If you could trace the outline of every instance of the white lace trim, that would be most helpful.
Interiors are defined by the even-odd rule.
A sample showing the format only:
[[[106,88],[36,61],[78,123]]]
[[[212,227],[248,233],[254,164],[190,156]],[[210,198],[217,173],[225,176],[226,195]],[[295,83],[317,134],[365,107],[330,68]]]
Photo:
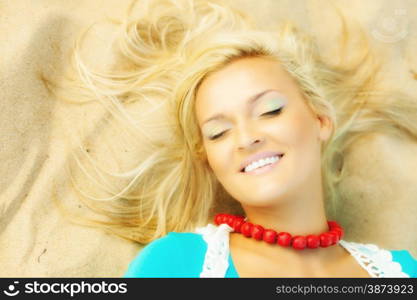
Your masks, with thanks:
[[[225,277],[229,264],[229,235],[233,230],[229,225],[223,224],[216,226],[211,223],[206,226],[197,228],[196,233],[201,233],[208,246],[202,270],[199,277]],[[409,277],[409,275],[403,272],[401,266],[398,262],[392,261],[392,253],[373,244],[362,244],[340,240],[339,242],[358,262],[372,277]]]
[[[380,248],[373,244],[363,244],[351,242],[340,240],[339,242],[345,249],[349,251],[352,255],[365,270],[373,277],[408,277],[410,276],[402,271],[402,267],[399,263],[392,260],[392,256],[391,252]]]
[[[205,227],[200,227],[196,229],[196,232],[202,234],[204,239],[208,245],[203,266],[202,272],[200,273],[200,277],[225,277],[226,272],[229,266],[228,260],[229,254],[229,232],[234,231],[231,227],[226,224],[222,224],[218,226],[216,226],[209,224]]]

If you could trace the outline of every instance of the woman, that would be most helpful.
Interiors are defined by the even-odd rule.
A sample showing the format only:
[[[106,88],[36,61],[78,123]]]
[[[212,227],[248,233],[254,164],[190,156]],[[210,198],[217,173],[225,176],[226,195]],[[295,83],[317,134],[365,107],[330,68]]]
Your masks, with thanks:
[[[277,59],[254,56],[239,58],[207,76],[196,91],[195,106],[198,123],[203,135],[203,142],[209,166],[222,185],[242,206],[248,222],[290,233],[294,236],[318,235],[328,230],[323,196],[320,159],[322,143],[331,136],[332,124],[330,117],[316,115],[309,107],[295,80],[285,71]],[[197,229],[197,233],[172,233],[149,244],[131,264],[126,276],[153,277],[196,277],[200,276],[217,277],[367,277],[375,276],[406,277],[408,271],[415,275],[417,263],[407,252],[379,250],[374,246],[354,244],[344,241],[335,247],[320,247],[300,252],[289,246],[279,247],[275,239],[269,243],[257,241],[253,238],[254,232],[244,235],[233,231],[233,226],[219,223],[219,227],[209,226]],[[228,246],[230,241],[230,257]]]
[[[204,161],[222,186],[242,207],[248,223],[259,224],[263,227],[290,233],[294,236],[318,235],[328,230],[321,172],[321,164],[323,145],[332,136],[334,119],[331,109],[308,72],[308,68],[316,67],[309,57],[297,57],[297,45],[293,45],[294,49],[280,49],[280,40],[271,46],[268,42],[251,43],[251,34],[243,36],[236,30],[228,35],[224,31],[207,40],[200,51],[193,49],[189,72],[178,89],[177,99],[185,106],[195,105],[196,122],[202,135]],[[363,245],[341,241],[338,245],[298,251],[291,247],[280,247],[275,241],[261,242],[253,238],[254,231],[244,235],[225,224],[210,225],[197,229],[197,233],[172,233],[149,244],[131,264],[126,276],[151,277],[180,277],[217,276],[224,277],[371,277],[385,276],[404,277],[417,274],[417,262],[405,251],[388,251],[380,249],[373,245]],[[294,56],[294,67],[285,55],[285,50]],[[290,33],[286,32],[281,37],[284,43],[288,41]],[[186,107],[178,113],[190,113]]]
[[[120,48],[130,67],[120,75],[107,77],[107,97],[128,103],[148,97],[163,98],[168,107],[169,138],[164,140],[150,137],[153,150],[130,174],[133,178],[121,196],[128,205],[111,207],[115,222],[106,223],[115,234],[147,244],[130,264],[124,277],[417,277],[417,261],[405,250],[386,250],[370,244],[359,244],[343,240],[344,230],[335,222],[328,222],[335,203],[341,199],[336,185],[345,178],[341,157],[354,140],[362,135],[379,131],[417,136],[417,128],[410,116],[416,109],[415,103],[395,92],[397,102],[381,101],[381,97],[391,97],[390,92],[377,93],[377,62],[364,44],[358,56],[347,56],[333,64],[323,59],[314,43],[287,23],[275,31],[259,31],[255,24],[241,14],[212,1],[167,1],[150,1],[147,6],[141,6],[142,15],[135,20],[127,22]],[[96,96],[102,81],[85,80]],[[135,193],[129,194],[131,186],[137,186]],[[234,214],[229,217],[218,213]]]

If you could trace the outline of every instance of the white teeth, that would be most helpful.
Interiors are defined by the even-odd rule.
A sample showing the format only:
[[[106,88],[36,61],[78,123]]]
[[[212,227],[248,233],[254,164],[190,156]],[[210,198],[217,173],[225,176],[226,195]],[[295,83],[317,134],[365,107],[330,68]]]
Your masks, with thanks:
[[[271,164],[279,160],[279,156],[273,156],[275,157],[270,157],[253,162],[247,166],[245,167],[244,172],[249,172],[257,168],[262,167],[266,165]]]

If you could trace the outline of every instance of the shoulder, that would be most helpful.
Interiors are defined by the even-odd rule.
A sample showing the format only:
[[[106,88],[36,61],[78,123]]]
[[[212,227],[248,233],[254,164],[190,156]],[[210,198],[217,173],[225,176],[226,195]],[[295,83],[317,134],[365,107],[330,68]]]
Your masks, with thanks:
[[[205,251],[207,246],[200,234],[189,232],[182,233],[176,232],[170,232],[165,236],[155,240],[144,247],[140,251],[130,263],[126,272],[123,277],[198,277],[204,260]]]

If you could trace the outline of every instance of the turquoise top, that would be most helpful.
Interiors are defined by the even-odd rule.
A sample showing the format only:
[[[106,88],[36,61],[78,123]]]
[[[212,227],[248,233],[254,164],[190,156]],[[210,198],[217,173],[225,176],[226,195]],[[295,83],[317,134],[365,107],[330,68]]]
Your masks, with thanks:
[[[161,238],[155,240],[144,247],[129,265],[127,270],[123,277],[128,278],[195,278],[200,277],[204,261],[207,248],[207,244],[200,233],[186,233],[170,232],[169,234]],[[401,264],[403,272],[408,274],[411,277],[417,278],[417,260],[413,258],[407,250],[390,250],[393,260]],[[225,275],[228,278],[238,278],[239,276],[233,263],[231,256],[229,252],[229,266]]]

